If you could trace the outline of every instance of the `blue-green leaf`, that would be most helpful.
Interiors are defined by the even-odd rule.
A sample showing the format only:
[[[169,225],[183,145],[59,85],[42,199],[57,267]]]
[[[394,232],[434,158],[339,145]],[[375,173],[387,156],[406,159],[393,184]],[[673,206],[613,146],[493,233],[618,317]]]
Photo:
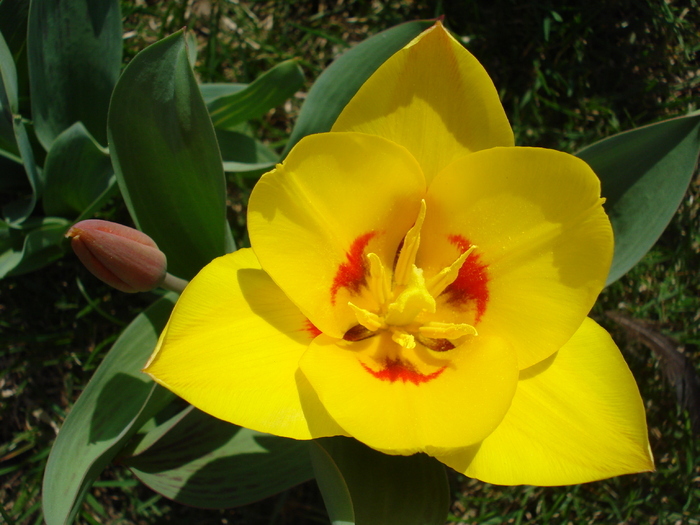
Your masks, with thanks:
[[[108,152],[97,144],[82,123],[77,122],[60,134],[52,144],[45,161],[44,170],[45,186],[43,200],[45,215],[76,217],[83,212],[108,189],[113,179],[113,170]]]
[[[450,501],[450,494],[444,465],[432,458],[423,454],[408,456],[389,456],[374,450],[349,437],[315,439],[316,446],[311,449],[312,462],[320,489],[333,524],[378,525],[442,525],[446,522]]]
[[[245,134],[236,131],[218,130],[216,132],[219,145],[223,159],[223,164],[225,172],[248,172],[272,168],[279,161],[279,157],[276,153],[259,141]]]
[[[0,278],[19,275],[30,272],[42,267],[59,258],[64,254],[64,235],[70,225],[70,221],[64,219],[49,217],[50,218],[33,219],[22,225],[22,228],[15,228],[4,221],[0,221],[0,264]]]
[[[634,266],[647,252],[660,236],[674,215],[692,178],[700,150],[700,112],[665,121],[615,135],[585,148],[576,154],[590,165],[600,178],[602,185],[602,194],[606,199],[605,207],[612,223],[615,236],[615,253],[607,284],[614,282]]]
[[[165,325],[176,298],[175,294],[168,294],[135,318],[118,339],[69,413],[52,448],[44,475],[43,490],[43,511],[47,525],[62,525],[71,523],[83,498],[93,482],[102,470],[146,421],[174,398],[173,394],[152,382],[141,370],[155,346],[159,334]]]
[[[204,100],[207,105],[215,99],[236,93],[246,88],[249,84],[233,83],[204,83],[199,85],[200,91]]]
[[[304,78],[301,69],[293,59],[279,64],[262,75],[245,88],[232,94],[220,96],[206,103],[215,127],[219,129],[231,129],[243,122],[263,116],[269,110],[282,104],[303,86]]]
[[[122,26],[118,0],[31,0],[28,27],[28,52],[32,110],[37,137],[47,152],[56,136],[79,120],[101,144],[106,144],[106,120],[110,97],[121,67],[122,49]]]
[[[223,168],[214,130],[188,61],[184,35],[181,31],[145,49],[130,62],[115,88],[110,108],[109,125],[110,150],[121,190],[132,217],[139,228],[153,238],[168,259],[168,271],[189,280],[207,263],[232,249],[232,241],[226,218],[226,189]]]
[[[402,48],[423,31],[433,24],[433,21],[415,21],[402,24],[377,34],[353,47],[338,58],[316,80],[303,104],[297,121],[282,156],[284,157],[301,138],[310,134],[329,131],[342,110],[371,74],[391,56]]]
[[[177,502],[204,508],[225,508],[243,505],[268,497],[310,479],[313,475],[308,449],[309,443],[265,434],[236,426],[214,418],[190,406],[144,435],[134,455],[123,460],[142,481],[154,490]]]

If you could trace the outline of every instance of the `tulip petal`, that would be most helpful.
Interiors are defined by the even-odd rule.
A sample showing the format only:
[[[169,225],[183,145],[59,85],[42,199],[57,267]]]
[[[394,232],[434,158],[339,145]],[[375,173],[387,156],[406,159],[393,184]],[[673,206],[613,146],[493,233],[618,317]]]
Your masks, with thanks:
[[[358,133],[332,133],[308,136],[296,145],[283,164],[261,178],[250,197],[248,220],[251,243],[262,266],[282,290],[323,333],[339,338],[357,322],[348,302],[359,295],[367,274],[367,253],[376,253],[384,265],[391,269],[398,245],[416,219],[426,189],[423,175],[416,161],[405,149],[382,138]]]
[[[316,338],[300,361],[300,369],[308,379],[331,416],[352,436],[371,447],[390,454],[411,454],[422,451],[434,453],[480,441],[498,425],[508,409],[517,381],[518,374],[514,352],[504,341],[497,338],[475,337],[463,345],[447,352],[431,352],[418,345],[414,349],[398,348],[387,332],[347,346],[323,335]],[[382,358],[392,352],[396,358]]]
[[[497,146],[514,146],[513,134],[493,83],[479,62],[437,22],[432,28],[424,32],[408,45],[388,59],[365,83],[347,105],[334,124],[332,131],[357,131],[381,136],[406,147],[418,160],[429,183],[438,172],[453,161],[469,153]]]
[[[316,334],[307,320],[262,270],[251,249],[243,249],[212,261],[194,278],[182,294],[152,356],[144,370],[156,381],[200,409],[220,419],[255,430],[298,439],[345,434],[315,400],[315,395],[305,382],[298,386],[295,376],[300,358]],[[306,396],[304,410],[301,405],[301,396]]]
[[[455,307],[483,335],[495,334],[506,339],[516,349],[520,369],[527,368],[554,353],[573,335],[585,318],[604,285],[613,254],[612,228],[602,206],[599,181],[588,165],[573,156],[551,150],[531,148],[494,148],[470,155],[453,163],[436,177],[426,197],[428,213],[426,217],[418,262],[428,277],[450,263],[471,245],[478,246],[467,260],[456,283],[441,296]]]
[[[586,319],[572,339],[553,356],[527,370],[523,370],[511,408],[500,426],[480,444],[451,454],[435,456],[441,461],[467,475],[490,483],[507,485],[526,484],[546,486],[575,484],[654,469],[647,433],[644,407],[633,377],[622,356],[607,332],[590,319]]]

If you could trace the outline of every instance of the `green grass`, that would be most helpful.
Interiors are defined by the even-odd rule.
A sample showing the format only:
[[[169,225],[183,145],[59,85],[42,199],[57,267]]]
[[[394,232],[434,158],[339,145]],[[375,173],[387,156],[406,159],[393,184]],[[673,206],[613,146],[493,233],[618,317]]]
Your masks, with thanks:
[[[405,20],[442,15],[492,75],[513,125],[518,144],[543,146],[572,151],[615,132],[695,109],[700,99],[700,7],[696,0],[524,1],[402,1],[374,2],[358,0],[305,2],[219,2],[122,2],[125,25],[125,62],[140,49],[183,26],[190,27],[198,45],[197,74],[201,81],[249,82],[281,60],[298,58],[307,76],[307,87],[340,51],[374,33]],[[697,178],[673,221],[656,246],[637,267],[604,292],[592,314],[611,331],[631,366],[645,400],[657,471],[578,486],[555,488],[493,486],[453,474],[454,501],[451,524],[553,523],[700,524],[700,449],[686,414],[678,410],[673,389],[663,378],[660,365],[649,351],[603,315],[606,310],[619,310],[652,323],[658,331],[676,338],[696,367],[700,358],[700,190]],[[0,523],[40,523],[39,495],[43,468],[57,429],[120,330],[142,308],[153,299],[153,294],[123,295],[97,282],[70,256],[36,273],[0,281],[0,488]],[[183,523],[304,524],[327,523],[318,491],[312,482],[252,506],[219,511],[191,509],[165,499],[138,483],[126,469],[113,465],[105,471],[80,511],[79,523]],[[254,124],[266,141],[280,148],[290,131],[303,98],[296,97]],[[232,218],[241,239],[245,236],[242,220],[251,179],[231,180]],[[104,212],[104,217],[128,223],[123,207],[115,202]]]

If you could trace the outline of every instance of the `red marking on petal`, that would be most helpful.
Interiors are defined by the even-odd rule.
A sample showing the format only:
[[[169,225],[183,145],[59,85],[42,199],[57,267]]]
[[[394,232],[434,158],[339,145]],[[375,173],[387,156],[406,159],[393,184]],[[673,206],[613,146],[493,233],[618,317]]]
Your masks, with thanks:
[[[346,254],[347,262],[341,263],[338,268],[331,287],[331,302],[334,306],[337,293],[342,288],[347,288],[353,293],[358,294],[362,285],[366,284],[367,263],[364,257],[364,251],[368,243],[376,234],[376,232],[368,232],[356,238],[351,245],[349,250]]]
[[[314,338],[322,334],[322,331],[315,326],[310,320],[306,319],[304,329],[307,332]]]
[[[448,303],[459,305],[474,301],[476,308],[476,316],[475,323],[479,322],[486,309],[489,297],[488,283],[489,279],[487,270],[489,265],[481,263],[479,254],[473,251],[467,258],[459,271],[457,279],[446,288],[443,293],[448,294]],[[471,242],[461,235],[449,235],[448,240],[459,249],[460,253],[464,253],[472,246]]]
[[[443,367],[430,374],[423,374],[415,370],[415,368],[411,363],[397,359],[386,359],[384,362],[384,368],[378,371],[372,369],[363,363],[360,363],[366,371],[376,378],[385,381],[393,383],[400,380],[404,383],[410,382],[416,385],[429,382],[442,374],[446,367]]]

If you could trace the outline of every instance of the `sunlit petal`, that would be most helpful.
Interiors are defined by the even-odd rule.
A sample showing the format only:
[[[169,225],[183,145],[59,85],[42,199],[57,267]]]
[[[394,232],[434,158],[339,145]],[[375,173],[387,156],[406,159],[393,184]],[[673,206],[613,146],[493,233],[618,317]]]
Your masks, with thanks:
[[[350,345],[338,344],[324,335],[316,338],[300,362],[300,367],[331,416],[352,436],[374,448],[393,454],[410,454],[420,451],[436,452],[455,447],[462,447],[482,439],[497,426],[509,407],[517,379],[517,370],[514,353],[501,339],[476,337],[463,345],[448,352],[432,352],[418,345],[412,349],[401,348],[385,333]]]
[[[554,355],[544,362],[522,371],[512,406],[498,428],[479,445],[451,454],[437,456],[440,460],[466,475],[491,483],[508,485],[528,484],[545,486],[582,483],[629,473],[653,470],[654,466],[649,447],[643,404],[634,380],[621,354],[608,334],[592,320],[587,319],[572,339]]]
[[[341,337],[356,320],[347,303],[358,295],[366,283],[369,253],[376,253],[387,267],[392,268],[395,251],[406,232],[415,221],[425,189],[424,177],[416,161],[405,149],[382,138],[358,133],[334,133],[308,136],[297,144],[283,164],[261,178],[251,195],[248,216],[251,243],[263,267],[287,295],[318,328],[330,336]]]
[[[612,258],[613,240],[610,223],[602,207],[599,181],[588,165],[573,156],[551,150],[528,148],[493,148],[460,159],[441,172],[430,187],[427,199],[428,207],[419,262],[429,276],[451,263],[459,253],[473,245],[477,246],[464,264],[460,277],[440,296],[483,335],[495,334],[506,339],[516,348],[520,368],[526,368],[557,351],[577,330],[603,287]]]
[[[203,269],[184,291],[159,342],[158,347],[145,370],[153,379],[200,409],[218,418],[260,431],[298,439],[345,434],[314,399],[315,395],[305,382],[300,389],[295,378],[299,360],[314,336],[314,331],[302,314],[261,269],[251,249],[244,249],[215,260]],[[305,409],[301,407],[301,397],[305,397]]]
[[[493,83],[480,63],[438,23],[389,59],[371,76],[347,105],[333,126],[332,131],[358,131],[382,136],[406,147],[418,160],[425,173],[428,183],[445,166],[468,153],[497,146],[513,146],[513,134]]]

